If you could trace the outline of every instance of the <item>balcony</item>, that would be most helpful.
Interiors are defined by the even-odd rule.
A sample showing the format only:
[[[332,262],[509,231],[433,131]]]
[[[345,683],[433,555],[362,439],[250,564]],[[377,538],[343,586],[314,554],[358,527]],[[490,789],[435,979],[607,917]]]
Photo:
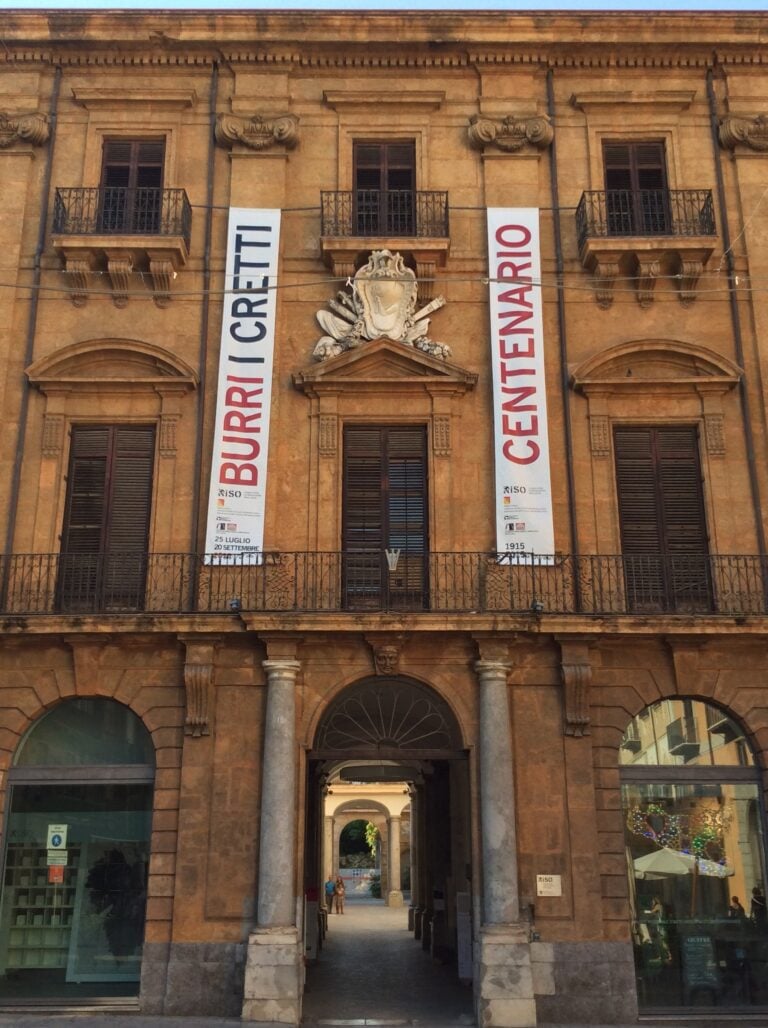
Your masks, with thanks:
[[[234,611],[273,613],[374,613],[389,612],[544,616],[695,615],[740,617],[768,615],[768,560],[757,556],[717,555],[689,557],[557,556],[548,565],[541,556],[514,557],[493,553],[400,553],[395,560],[391,552],[371,551],[350,552],[265,552],[258,563],[247,563],[247,555],[228,565],[215,562],[222,558],[183,553],[23,554],[0,557],[0,612],[6,615],[97,614],[226,614]]]
[[[652,302],[655,280],[662,274],[676,276],[679,286],[679,298],[685,307],[695,299],[699,277],[714,248],[716,228],[711,190],[593,190],[583,193],[576,212],[577,233],[580,258],[584,267],[594,274],[597,303],[605,309],[612,304],[614,281],[622,273],[636,281],[638,303],[645,308]]]
[[[106,269],[111,283],[113,300],[118,308],[126,305],[133,281],[131,277],[134,272],[148,272],[153,285],[155,303],[165,307],[170,299],[170,285],[177,272],[186,262],[189,252],[191,228],[191,207],[185,191],[180,189],[105,187],[57,188],[55,195],[52,242],[55,250],[63,257],[67,275],[73,287],[71,297],[76,307],[86,303],[93,273]]]
[[[689,717],[678,719],[670,723],[667,729],[667,745],[670,755],[681,757],[685,763],[698,756],[700,751],[700,743],[696,731],[695,725]]]
[[[432,278],[437,267],[444,266],[449,247],[449,219],[448,194],[444,191],[382,190],[321,191],[321,247],[324,258],[339,277],[350,277],[354,274],[358,255],[377,249],[388,249],[411,253],[417,265],[418,280]]]

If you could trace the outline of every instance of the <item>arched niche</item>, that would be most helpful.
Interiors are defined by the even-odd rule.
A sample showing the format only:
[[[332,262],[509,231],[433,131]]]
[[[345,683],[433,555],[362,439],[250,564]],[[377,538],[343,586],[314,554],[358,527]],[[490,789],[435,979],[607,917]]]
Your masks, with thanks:
[[[25,370],[29,381],[44,398],[39,420],[30,422],[30,440],[39,439],[40,472],[36,493],[36,517],[30,524],[32,538],[23,540],[23,548],[38,552],[53,552],[57,547],[57,538],[62,518],[65,493],[64,485],[69,429],[73,423],[157,423],[157,462],[155,472],[155,509],[165,513],[154,521],[152,542],[154,550],[171,550],[175,465],[178,431],[185,419],[194,419],[194,408],[184,400],[198,385],[197,372],[176,354],[154,344],[132,339],[106,338],[76,342],[37,359]],[[189,420],[189,435],[194,431]]]

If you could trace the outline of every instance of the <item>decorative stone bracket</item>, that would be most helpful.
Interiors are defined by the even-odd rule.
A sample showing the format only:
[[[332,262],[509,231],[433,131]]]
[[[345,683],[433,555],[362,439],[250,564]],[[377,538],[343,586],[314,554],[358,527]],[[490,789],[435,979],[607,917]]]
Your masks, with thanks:
[[[77,244],[72,240],[56,239],[54,245],[62,254],[72,302],[75,307],[82,307],[86,304],[92,276],[99,273],[98,268],[102,258],[105,262],[114,305],[121,309],[127,306],[131,288],[131,278],[136,272],[136,264],[148,265],[152,283],[154,303],[161,308],[167,307],[171,299],[171,283],[186,260],[186,244],[159,246],[156,237],[147,236],[136,239],[131,247],[114,248],[104,245],[105,238],[101,236],[97,244],[85,237]],[[141,272],[142,278],[147,273]]]
[[[738,145],[742,145],[760,153],[768,153],[768,114],[760,114],[755,116],[743,116],[729,115],[722,119],[719,128],[719,140],[722,147],[734,151]]]
[[[195,636],[179,636],[186,648],[186,653],[184,669],[184,680],[186,692],[186,713],[184,729],[186,735],[196,738],[210,734],[213,714],[214,663],[216,650],[221,640],[218,636],[205,637]]]
[[[299,142],[298,129],[299,118],[286,114],[267,119],[257,114],[249,118],[230,114],[221,114],[217,116],[214,132],[215,141],[219,146],[230,147],[238,142],[251,149],[260,151],[275,145],[279,145],[292,150]]]
[[[549,118],[542,116],[521,117],[513,115],[508,115],[500,119],[492,119],[475,114],[469,118],[468,139],[472,149],[483,151],[487,146],[493,146],[505,152],[516,152],[527,146],[542,150],[550,146],[554,138],[554,131]]]
[[[556,636],[561,648],[561,664],[563,687],[564,735],[579,738],[590,734],[589,696],[592,679],[592,667],[589,655],[589,640],[580,637]]]
[[[41,114],[13,115],[6,112],[0,112],[0,149],[6,149],[19,142],[26,142],[38,147],[43,144],[49,139],[50,131],[47,117]]]
[[[597,245],[590,245],[583,257],[583,265],[592,272],[596,300],[600,309],[608,309],[613,304],[615,283],[625,265],[630,264],[629,277],[635,281],[637,302],[645,310],[653,303],[656,280],[663,274],[668,274],[675,279],[678,287],[678,298],[684,307],[689,307],[696,298],[699,279],[712,251],[712,247],[681,248],[674,251],[642,249],[635,247],[616,249],[603,249]],[[681,242],[676,239],[675,247]]]

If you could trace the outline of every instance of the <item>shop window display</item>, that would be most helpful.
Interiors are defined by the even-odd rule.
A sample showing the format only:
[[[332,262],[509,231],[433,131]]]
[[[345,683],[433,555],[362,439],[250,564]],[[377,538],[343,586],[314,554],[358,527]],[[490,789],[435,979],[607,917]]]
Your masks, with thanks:
[[[152,741],[142,724],[127,708],[111,700],[76,699],[55,708],[36,723],[20,745],[8,779],[10,793],[5,838],[2,900],[0,906],[0,998],[100,996],[130,995],[138,992],[145,913],[154,770]]]
[[[750,748],[739,725],[719,708],[693,700],[673,699],[654,704],[630,723],[621,744],[622,800],[639,1005],[641,1009],[717,1008],[721,1009],[768,1008],[768,924],[766,920],[763,817],[757,769]]]

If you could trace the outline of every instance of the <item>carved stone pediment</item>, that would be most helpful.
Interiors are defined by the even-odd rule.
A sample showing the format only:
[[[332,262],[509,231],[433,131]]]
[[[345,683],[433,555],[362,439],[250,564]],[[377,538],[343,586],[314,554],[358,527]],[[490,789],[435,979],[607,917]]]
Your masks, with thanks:
[[[298,118],[288,114],[267,118],[255,114],[249,118],[231,114],[218,114],[216,121],[214,133],[216,143],[221,146],[231,146],[236,143],[240,143],[253,150],[264,150],[276,144],[291,150],[298,144]]]
[[[676,340],[645,340],[620,344],[598,354],[579,365],[573,374],[573,386],[583,392],[640,388],[648,389],[654,383],[669,386],[692,386],[698,389],[730,389],[738,383],[742,373],[738,366],[725,357],[701,346]]]
[[[402,255],[385,249],[373,251],[366,265],[357,271],[351,283],[351,292],[341,290],[327,305],[332,309],[317,311],[317,320],[325,334],[318,341],[313,352],[315,359],[324,361],[369,342],[385,337],[408,345],[442,359],[450,357],[450,347],[427,338],[429,323],[428,315],[445,304],[444,298],[439,296],[417,311],[418,286],[415,273],[405,265]]]
[[[128,385],[134,390],[144,388],[188,391],[196,387],[197,376],[193,369],[175,355],[151,344],[132,340],[91,340],[70,345],[39,359],[27,368],[27,376],[41,391],[60,390],[64,388],[93,389],[103,392],[112,388],[123,389]]]
[[[719,128],[719,138],[721,146],[726,149],[735,150],[737,145],[743,145],[757,152],[768,152],[768,114],[761,114],[747,117],[743,116],[729,115],[722,119]]]
[[[463,393],[473,388],[477,381],[477,375],[447,361],[415,349],[402,342],[380,337],[363,347],[343,352],[320,363],[312,365],[293,375],[294,386],[311,395],[347,388],[354,392],[363,392],[367,389],[380,390],[383,386],[390,390],[399,391],[411,389]]]
[[[0,149],[6,149],[18,142],[26,142],[36,146],[42,145],[48,140],[50,131],[47,117],[41,114],[13,115],[6,112],[0,112]]]
[[[516,152],[527,146],[541,150],[551,145],[554,137],[554,131],[548,117],[542,116],[519,117],[514,115],[508,115],[500,119],[492,119],[479,115],[474,115],[469,118],[468,138],[472,148],[483,151],[486,146],[494,146],[505,152]]]

